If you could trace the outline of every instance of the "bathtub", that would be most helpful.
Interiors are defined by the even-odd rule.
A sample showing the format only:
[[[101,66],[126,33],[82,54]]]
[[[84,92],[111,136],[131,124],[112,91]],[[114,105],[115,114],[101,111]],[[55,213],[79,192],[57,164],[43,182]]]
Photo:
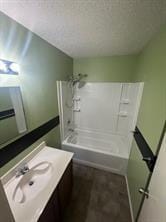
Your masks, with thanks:
[[[93,132],[84,130],[84,131],[79,130],[75,130],[73,133],[69,134],[67,138],[62,142],[62,149],[69,151],[74,152],[74,162],[75,162],[100,169],[109,171],[122,175],[126,175],[127,165],[128,164],[129,152],[126,136],[103,133]]]

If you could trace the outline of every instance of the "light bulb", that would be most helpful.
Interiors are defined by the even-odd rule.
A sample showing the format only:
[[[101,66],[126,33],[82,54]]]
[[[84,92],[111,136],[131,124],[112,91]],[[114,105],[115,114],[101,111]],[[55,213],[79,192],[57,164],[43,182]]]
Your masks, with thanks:
[[[19,71],[19,65],[16,63],[11,63],[10,65],[10,69],[14,72],[18,73]]]

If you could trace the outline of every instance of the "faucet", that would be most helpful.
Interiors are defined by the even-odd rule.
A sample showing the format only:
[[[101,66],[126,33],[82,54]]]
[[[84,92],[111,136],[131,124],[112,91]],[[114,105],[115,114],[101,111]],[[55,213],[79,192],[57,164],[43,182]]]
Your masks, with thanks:
[[[18,177],[25,174],[29,171],[29,168],[27,164],[25,163],[19,167],[16,171],[16,177]]]

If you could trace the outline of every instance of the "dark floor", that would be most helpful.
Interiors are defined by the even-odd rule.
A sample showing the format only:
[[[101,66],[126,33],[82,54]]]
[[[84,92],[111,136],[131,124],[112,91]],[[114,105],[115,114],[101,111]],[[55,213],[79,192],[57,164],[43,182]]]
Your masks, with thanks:
[[[129,205],[126,187],[125,178],[121,176],[108,172],[88,167],[82,165],[74,164],[73,168],[74,180],[73,192],[71,200],[64,217],[64,222],[131,222]]]

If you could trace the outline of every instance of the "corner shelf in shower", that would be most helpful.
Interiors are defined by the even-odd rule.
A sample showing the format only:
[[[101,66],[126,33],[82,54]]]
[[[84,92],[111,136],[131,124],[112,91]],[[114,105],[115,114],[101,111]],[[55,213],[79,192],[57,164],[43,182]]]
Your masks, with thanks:
[[[78,112],[82,111],[78,108],[79,109],[73,109],[73,112]]]
[[[130,100],[128,99],[123,99],[123,100],[119,102],[122,104],[126,104],[126,105],[130,104]]]

